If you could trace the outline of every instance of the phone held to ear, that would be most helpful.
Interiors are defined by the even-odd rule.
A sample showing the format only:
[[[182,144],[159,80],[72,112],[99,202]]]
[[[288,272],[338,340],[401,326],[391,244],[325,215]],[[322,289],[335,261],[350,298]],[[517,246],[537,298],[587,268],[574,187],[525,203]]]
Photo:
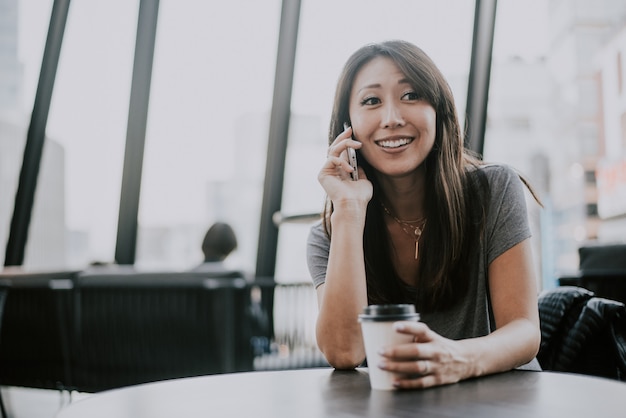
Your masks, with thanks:
[[[358,180],[357,159],[356,152],[355,148],[347,147],[348,163],[349,161],[350,166],[354,169],[352,173],[350,173],[352,180],[354,181]],[[344,130],[349,128],[350,126],[349,124],[344,122]],[[354,137],[351,138],[354,139]]]

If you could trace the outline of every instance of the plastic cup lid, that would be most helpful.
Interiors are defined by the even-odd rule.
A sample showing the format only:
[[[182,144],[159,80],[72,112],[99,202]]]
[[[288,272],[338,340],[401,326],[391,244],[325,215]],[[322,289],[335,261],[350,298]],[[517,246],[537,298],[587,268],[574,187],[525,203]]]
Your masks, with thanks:
[[[370,305],[364,308],[363,313],[359,315],[359,320],[374,321],[381,321],[398,320],[419,318],[419,314],[415,312],[415,307],[411,304],[386,304],[382,305]]]

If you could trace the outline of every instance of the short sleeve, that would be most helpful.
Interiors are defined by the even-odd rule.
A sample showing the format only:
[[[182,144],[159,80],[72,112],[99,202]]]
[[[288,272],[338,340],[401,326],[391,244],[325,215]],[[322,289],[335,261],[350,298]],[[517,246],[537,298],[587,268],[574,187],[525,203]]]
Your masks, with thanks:
[[[490,187],[490,200],[488,209],[485,236],[485,245],[488,266],[496,258],[512,247],[531,236],[523,184],[518,174],[510,167],[503,165],[489,165],[482,168],[487,176]]]
[[[325,232],[321,221],[318,221],[311,227],[307,241],[307,262],[309,270],[313,283],[316,288],[325,282],[330,246],[330,241]]]

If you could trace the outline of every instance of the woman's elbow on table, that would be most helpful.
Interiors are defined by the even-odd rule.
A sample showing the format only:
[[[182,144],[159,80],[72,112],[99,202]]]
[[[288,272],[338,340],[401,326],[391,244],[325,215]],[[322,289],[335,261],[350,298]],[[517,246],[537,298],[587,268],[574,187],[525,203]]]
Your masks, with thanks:
[[[318,335],[318,346],[329,364],[336,369],[353,369],[359,366],[364,362],[365,356],[364,350],[356,348],[350,345],[342,345],[341,342],[332,337],[324,338]]]
[[[349,370],[354,369],[362,364],[364,360],[364,356],[358,356],[348,351],[334,350],[322,350],[325,357],[330,366],[336,369],[343,370]]]

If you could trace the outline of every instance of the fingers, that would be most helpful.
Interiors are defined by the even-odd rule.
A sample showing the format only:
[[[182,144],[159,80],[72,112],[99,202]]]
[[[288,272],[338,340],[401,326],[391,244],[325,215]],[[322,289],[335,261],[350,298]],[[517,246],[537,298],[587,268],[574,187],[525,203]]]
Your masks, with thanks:
[[[332,174],[346,180],[350,178],[349,176],[354,170],[348,161],[346,148],[350,147],[356,149],[360,148],[362,145],[359,141],[354,141],[351,136],[353,128],[349,127],[341,133],[337,137],[329,147],[327,154],[327,160],[322,171],[318,177],[318,179],[323,177],[325,175]]]
[[[367,179],[363,169],[361,167],[357,168],[359,181],[352,181],[351,174],[355,171],[348,161],[346,148],[360,149],[363,144],[351,138],[351,129],[349,128],[339,134],[329,147],[327,157],[322,167],[318,173],[318,181],[324,189],[331,201],[335,202],[339,200],[353,200],[361,202],[368,202],[372,197],[373,190],[372,185]]]
[[[443,337],[428,328],[425,324],[417,322],[406,322],[402,321],[394,324],[396,331],[414,336],[412,342],[386,347],[379,352],[382,359],[377,366],[382,369],[396,374],[395,386],[402,389],[423,388],[445,384],[455,383],[471,374],[471,361],[464,353],[458,342]]]
[[[338,176],[342,178],[349,179],[349,173],[353,171],[353,169],[345,158],[332,156],[329,155],[325,163],[323,168],[318,177],[319,180],[323,179],[325,175],[332,174],[330,175]]]
[[[421,377],[409,379],[398,379],[394,381],[394,386],[398,389],[422,389],[440,385],[442,384],[439,378],[433,374],[429,374]]]
[[[384,370],[392,372],[396,375],[394,386],[400,389],[404,389],[425,388],[441,384],[440,377],[437,373],[437,362],[427,359],[420,359],[415,361],[393,362],[383,361],[379,366]]]
[[[382,369],[392,372],[396,375],[394,386],[401,389],[425,388],[441,384],[440,377],[436,372],[437,365],[434,361],[426,359],[421,359],[415,361],[396,363],[388,363],[385,361],[380,365]]]
[[[402,344],[384,347],[379,354],[389,360],[404,362],[417,359],[432,359],[437,355],[436,351],[437,347],[435,343],[437,336],[426,324],[419,322],[402,321],[394,323],[395,331],[405,334],[409,334],[413,336],[413,342],[406,344]]]
[[[434,340],[435,335],[426,324],[422,322],[404,321],[400,321],[395,323],[394,324],[394,329],[398,332],[405,334],[410,334],[414,336],[414,342],[426,342]]]
[[[385,370],[412,377],[420,377],[433,374],[436,367],[436,362],[430,359],[422,358],[418,360],[394,362],[383,360],[379,366]]]
[[[345,151],[348,146],[355,149],[359,149],[362,145],[359,141],[355,141],[352,137],[352,128],[348,126],[348,128],[338,135],[331,145],[329,146],[327,156],[330,157],[340,157]]]
[[[436,340],[437,334],[431,331],[426,324],[418,322],[408,322],[402,321],[394,324],[396,331],[401,333],[414,335],[413,342],[399,345],[385,347],[380,353],[383,359],[378,366],[384,370],[396,373],[398,377],[395,383],[396,387],[401,389],[422,388],[433,386],[439,384],[437,372],[438,365],[437,361],[438,357]]]

